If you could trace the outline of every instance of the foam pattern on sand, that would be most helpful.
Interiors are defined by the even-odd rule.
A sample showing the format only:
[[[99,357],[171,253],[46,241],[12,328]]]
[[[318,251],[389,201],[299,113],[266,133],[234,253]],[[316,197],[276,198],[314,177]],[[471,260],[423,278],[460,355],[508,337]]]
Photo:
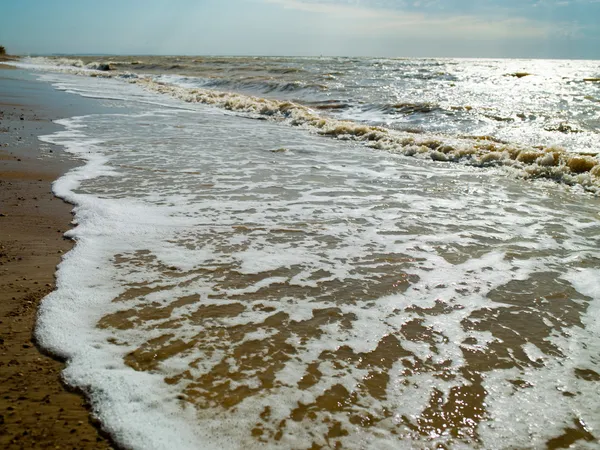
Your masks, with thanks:
[[[43,138],[86,160],[86,165],[67,174],[53,185],[56,193],[75,204],[77,226],[68,234],[78,242],[59,267],[57,289],[43,302],[36,334],[43,346],[68,359],[65,381],[88,392],[101,423],[122,446],[134,448],[438,448],[508,448],[556,446],[567,441],[591,449],[600,436],[595,392],[600,378],[598,321],[600,250],[597,198],[574,193],[547,182],[525,185],[492,168],[483,170],[465,165],[435,164],[386,152],[366,152],[362,146],[323,138],[276,122],[248,120],[195,102],[172,101],[120,81],[54,76],[61,88],[113,99],[115,92],[130,109],[118,115],[95,115],[62,121],[65,130]],[[289,122],[313,113],[303,108],[234,96],[248,112],[262,103]],[[145,87],[170,94],[202,95],[144,81]],[[351,130],[345,135],[366,136]]]

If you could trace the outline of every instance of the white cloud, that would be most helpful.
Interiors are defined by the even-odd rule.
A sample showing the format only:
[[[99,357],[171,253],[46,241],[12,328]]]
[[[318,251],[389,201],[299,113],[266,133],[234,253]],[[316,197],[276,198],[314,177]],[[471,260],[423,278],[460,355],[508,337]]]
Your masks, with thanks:
[[[474,15],[430,14],[352,5],[345,3],[324,1],[290,0],[262,0],[268,3],[274,4],[283,8],[317,14],[320,21],[329,20],[333,23],[345,22],[352,26],[352,33],[367,33],[371,36],[382,35],[427,36],[428,38],[445,37],[464,39],[508,39],[531,38],[547,38],[558,33],[568,33],[571,25],[560,25],[557,29],[557,24],[546,23],[522,17],[508,17],[493,19]]]

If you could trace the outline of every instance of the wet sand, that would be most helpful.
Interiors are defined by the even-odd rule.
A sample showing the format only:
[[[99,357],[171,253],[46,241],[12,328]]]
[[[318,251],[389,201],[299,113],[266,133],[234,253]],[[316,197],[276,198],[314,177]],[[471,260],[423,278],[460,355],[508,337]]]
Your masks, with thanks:
[[[37,308],[42,298],[54,289],[54,270],[63,255],[73,244],[62,236],[71,223],[71,206],[51,194],[51,182],[77,163],[63,154],[60,148],[41,143],[36,136],[60,129],[51,121],[65,116],[66,109],[77,108],[68,94],[56,92],[48,85],[31,80],[32,76],[23,76],[20,71],[0,66],[0,447],[8,449],[25,448],[68,448],[109,449],[111,445],[101,434],[90,416],[88,403],[81,395],[69,391],[61,380],[62,362],[40,352],[33,337]],[[55,108],[57,95],[66,99]]]

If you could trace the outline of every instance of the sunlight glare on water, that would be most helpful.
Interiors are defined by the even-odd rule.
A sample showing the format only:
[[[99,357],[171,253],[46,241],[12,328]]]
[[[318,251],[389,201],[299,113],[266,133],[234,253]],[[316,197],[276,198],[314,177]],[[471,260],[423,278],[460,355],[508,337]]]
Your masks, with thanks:
[[[215,108],[165,98],[116,81],[54,76],[63,88],[114,98],[117,92],[131,108],[120,115],[95,115],[63,121],[67,129],[45,138],[88,160],[87,165],[68,174],[54,185],[58,194],[75,203],[78,226],[70,232],[78,243],[60,266],[58,289],[44,301],[37,333],[43,345],[70,359],[65,380],[88,391],[103,425],[123,446],[162,448],[278,448],[360,448],[463,447],[498,448],[594,446],[598,438],[597,386],[600,379],[598,311],[600,298],[600,231],[598,198],[549,181],[525,182],[496,169],[424,161],[317,136],[296,128],[232,115]]]

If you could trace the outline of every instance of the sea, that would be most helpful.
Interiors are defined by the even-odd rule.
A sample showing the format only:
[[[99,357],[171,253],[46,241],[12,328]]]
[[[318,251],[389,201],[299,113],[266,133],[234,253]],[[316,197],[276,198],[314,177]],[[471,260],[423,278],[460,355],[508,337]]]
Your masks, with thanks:
[[[76,242],[57,270],[57,289],[43,300],[35,333],[40,345],[67,361],[63,379],[89,397],[95,416],[119,447],[137,449],[429,449],[600,448],[600,61],[290,57],[95,56],[22,58],[17,64],[59,90],[110,105],[110,112],[61,119],[62,130],[39,139],[62,146],[82,163],[52,184],[55,194],[74,205],[74,227],[65,234]]]

